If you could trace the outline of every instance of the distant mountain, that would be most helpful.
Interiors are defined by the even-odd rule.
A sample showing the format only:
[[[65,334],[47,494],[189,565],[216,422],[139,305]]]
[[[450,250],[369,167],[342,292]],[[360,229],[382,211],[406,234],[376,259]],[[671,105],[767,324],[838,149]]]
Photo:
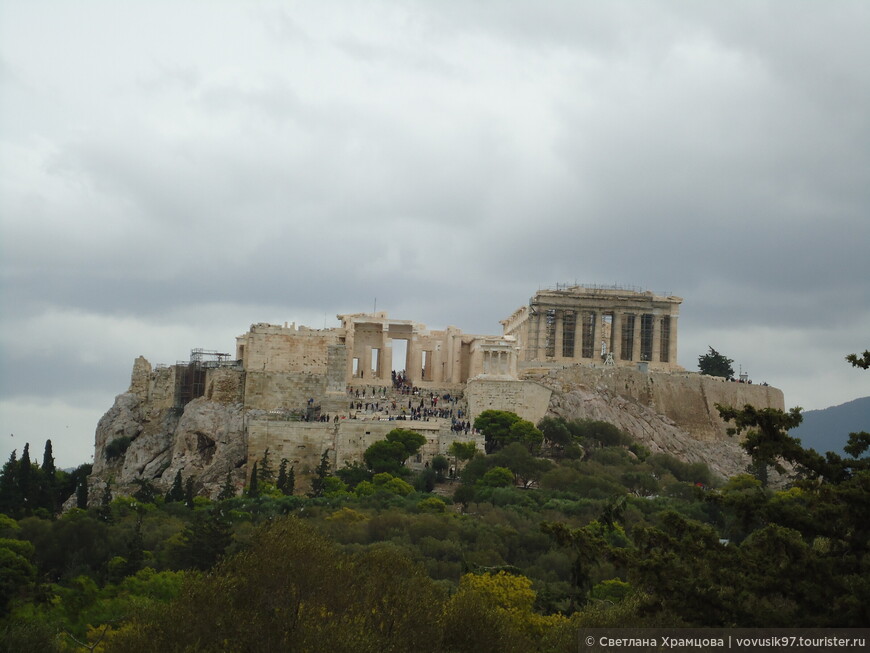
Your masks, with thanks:
[[[870,397],[864,397],[839,405],[820,410],[814,410],[803,412],[803,423],[798,427],[790,431],[790,435],[800,438],[804,447],[812,448],[821,453],[829,451],[844,455],[843,448],[847,443],[849,434],[853,432],[865,431],[870,433]]]

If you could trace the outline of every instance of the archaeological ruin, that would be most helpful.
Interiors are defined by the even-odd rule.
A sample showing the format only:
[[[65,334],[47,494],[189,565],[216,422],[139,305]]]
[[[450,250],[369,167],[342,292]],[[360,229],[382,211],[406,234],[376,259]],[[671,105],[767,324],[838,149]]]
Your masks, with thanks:
[[[468,335],[455,326],[431,331],[422,323],[390,318],[386,312],[339,314],[339,327],[316,329],[289,323],[281,325],[257,323],[237,338],[234,353],[193,349],[190,361],[152,367],[142,356],[135,362],[129,392],[120,395],[97,427],[93,479],[115,478],[122,484],[142,477],[169,484],[178,470],[196,477],[202,492],[214,495],[229,471],[241,489],[253,464],[268,451],[273,460],[287,459],[304,485],[325,451],[333,468],[361,460],[365,449],[398,425],[421,433],[427,441],[410,467],[422,467],[456,441],[483,441],[470,427],[475,417],[487,409],[510,410],[535,423],[546,415],[603,419],[623,428],[654,451],[664,451],[689,460],[706,460],[718,473],[729,474],[742,465],[739,448],[728,437],[714,407],[715,402],[783,408],[782,392],[768,386],[731,383],[685,370],[677,364],[677,329],[681,297],[631,288],[563,284],[539,291],[503,321],[501,335]],[[120,436],[132,442],[120,460],[106,460],[105,446]]]

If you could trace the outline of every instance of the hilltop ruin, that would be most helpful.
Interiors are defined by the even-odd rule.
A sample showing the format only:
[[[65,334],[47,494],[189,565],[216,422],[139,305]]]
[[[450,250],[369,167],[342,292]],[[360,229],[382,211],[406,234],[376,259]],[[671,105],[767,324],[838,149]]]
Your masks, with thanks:
[[[535,423],[547,414],[602,419],[615,423],[650,448],[691,461],[703,460],[723,476],[743,470],[746,460],[715,411],[714,403],[784,408],[782,393],[773,387],[734,383],[686,371],[677,364],[677,329],[681,297],[627,288],[569,285],[540,291],[504,321],[502,335],[467,335],[455,326],[431,331],[422,323],[390,318],[386,312],[339,314],[340,327],[315,329],[303,326],[256,323],[236,339],[235,354],[194,349],[189,361],[153,367],[142,356],[135,361],[129,391],[119,396],[98,425],[92,483],[106,482],[110,476],[122,486],[142,477],[168,487],[177,471],[195,477],[201,492],[214,496],[229,471],[241,490],[253,464],[268,450],[273,461],[288,458],[303,486],[325,451],[334,467],[361,460],[363,451],[396,426],[415,429],[427,440],[411,467],[422,467],[456,441],[482,440],[467,428],[486,409],[510,410]],[[130,442],[121,456],[107,460],[105,447],[120,437]]]

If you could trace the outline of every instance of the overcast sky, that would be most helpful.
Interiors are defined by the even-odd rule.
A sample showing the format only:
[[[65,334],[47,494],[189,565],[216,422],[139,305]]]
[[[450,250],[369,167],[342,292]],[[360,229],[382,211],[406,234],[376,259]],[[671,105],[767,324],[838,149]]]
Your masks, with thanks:
[[[128,384],[133,359],[142,353],[154,364],[186,360],[192,347],[234,352],[235,338],[256,321],[337,327],[336,313],[387,310],[392,317],[477,333],[500,333],[499,322],[540,288],[566,282],[633,285],[682,296],[678,361],[689,370],[711,344],[758,381],[782,388],[787,405],[818,409],[870,394],[870,375],[849,367],[843,356],[870,348],[870,2],[850,2],[519,2],[41,2],[0,0],[0,234],[2,251],[0,463],[28,440],[36,460],[51,437],[59,466],[91,461],[95,423]]]

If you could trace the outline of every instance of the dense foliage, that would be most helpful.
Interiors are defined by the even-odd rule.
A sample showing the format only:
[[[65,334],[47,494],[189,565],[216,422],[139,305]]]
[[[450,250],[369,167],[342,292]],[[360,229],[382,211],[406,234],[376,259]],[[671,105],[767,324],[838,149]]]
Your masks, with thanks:
[[[733,365],[733,360],[721,354],[710,346],[708,353],[700,356],[698,360],[700,372],[707,375],[723,377],[730,380],[734,375]]]
[[[592,626],[805,627],[863,626],[870,622],[870,485],[870,433],[852,434],[845,458],[804,449],[787,432],[800,418],[799,409],[786,412],[721,406],[720,413],[744,439],[753,463],[745,474],[718,480],[703,463],[688,464],[661,453],[653,454],[608,423],[547,418],[537,426],[540,442],[510,436],[517,419],[494,418],[508,422],[490,456],[461,445],[450,452],[460,478],[444,477],[445,463],[412,476],[401,464],[397,475],[356,464],[331,473],[325,455],[314,496],[289,495],[278,487],[270,460],[258,461],[258,493],[215,501],[190,497],[181,477],[166,496],[142,484],[134,497],[98,497],[87,510],[49,511],[47,503],[10,503],[9,497],[44,496],[53,464],[30,464],[28,452],[4,465],[0,481],[7,511],[0,519],[0,650],[199,651],[325,650],[346,651],[574,651],[578,629]],[[767,473],[777,468],[790,475],[790,483],[773,488]],[[277,475],[286,491],[290,470],[283,463]],[[54,471],[70,495],[78,485]],[[401,433],[392,440],[414,446],[416,439]],[[426,489],[441,474],[433,494]]]

